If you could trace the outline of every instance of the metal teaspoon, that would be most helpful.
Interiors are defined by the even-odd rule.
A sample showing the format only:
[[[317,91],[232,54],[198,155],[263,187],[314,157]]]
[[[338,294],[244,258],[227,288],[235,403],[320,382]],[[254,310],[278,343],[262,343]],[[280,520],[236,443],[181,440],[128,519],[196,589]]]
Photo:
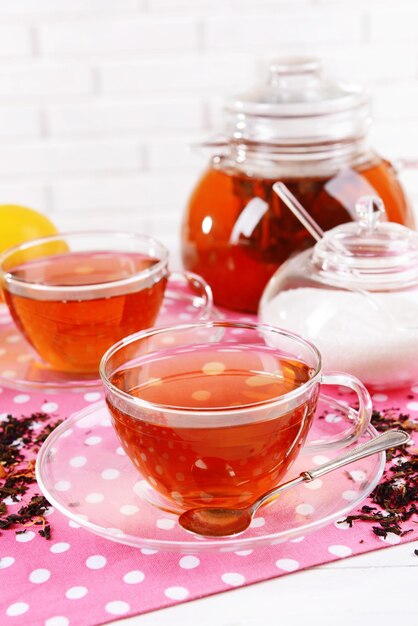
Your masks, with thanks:
[[[268,491],[248,507],[237,509],[200,507],[188,510],[181,514],[178,520],[180,526],[191,533],[208,537],[220,537],[240,534],[248,528],[255,513],[261,505],[267,501],[275,498],[282,492],[303,482],[310,482],[327,473],[335,470],[345,465],[390,448],[406,444],[410,436],[402,430],[390,430],[330,461],[309,470],[301,472],[299,476]]]

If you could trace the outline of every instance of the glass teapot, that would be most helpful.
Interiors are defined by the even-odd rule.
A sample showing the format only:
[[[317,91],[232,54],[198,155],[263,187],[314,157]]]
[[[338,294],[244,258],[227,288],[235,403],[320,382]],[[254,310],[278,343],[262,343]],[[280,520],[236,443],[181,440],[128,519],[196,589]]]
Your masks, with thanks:
[[[260,301],[259,316],[263,322],[297,332],[315,343],[322,354],[324,369],[347,371],[357,376],[366,384],[393,387],[415,382],[418,377],[418,232],[398,224],[380,221],[384,211],[380,198],[363,197],[356,204],[357,222],[343,224],[325,233],[323,237],[314,247],[295,255],[279,268],[267,285]]]
[[[393,166],[374,152],[367,143],[370,123],[370,100],[367,92],[360,86],[330,81],[322,75],[320,62],[315,59],[293,58],[272,64],[267,84],[228,103],[225,108],[226,129],[223,136],[205,144],[212,152],[211,161],[190,196],[182,227],[182,256],[185,267],[203,276],[211,286],[216,303],[237,310],[255,312],[264,287],[277,268],[292,254],[312,245],[312,238],[272,191],[272,184],[279,179],[283,181],[325,231],[355,218],[355,202],[360,195],[375,194],[383,199],[390,220],[414,227],[413,215]]]

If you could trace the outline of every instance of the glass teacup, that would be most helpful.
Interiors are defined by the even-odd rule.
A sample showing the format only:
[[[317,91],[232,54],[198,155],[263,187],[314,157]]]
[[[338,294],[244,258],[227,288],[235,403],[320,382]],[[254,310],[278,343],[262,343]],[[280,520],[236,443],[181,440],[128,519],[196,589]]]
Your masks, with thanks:
[[[371,402],[368,392],[359,380],[349,374],[321,372],[321,356],[314,345],[295,334],[265,325],[218,321],[147,330],[129,337],[110,348],[102,359],[100,371],[114,428],[127,455],[151,487],[162,497],[168,508],[185,509],[200,506],[239,507],[249,504],[281,481],[304,445],[315,446],[320,449],[351,444],[364,432],[370,422]],[[348,426],[336,437],[326,436],[323,440],[305,443],[315,415],[321,384],[346,386],[357,394],[359,409],[344,407]]]
[[[16,326],[43,361],[56,371],[81,376],[97,376],[101,357],[110,346],[124,337],[153,325],[162,307],[168,282],[176,281],[182,288],[186,282],[199,302],[195,309],[195,317],[200,319],[209,317],[212,301],[210,289],[200,277],[191,274],[181,277],[168,271],[168,251],[161,243],[150,237],[133,233],[117,233],[96,231],[61,234],[31,241],[7,250],[0,258],[0,281],[6,303]]]

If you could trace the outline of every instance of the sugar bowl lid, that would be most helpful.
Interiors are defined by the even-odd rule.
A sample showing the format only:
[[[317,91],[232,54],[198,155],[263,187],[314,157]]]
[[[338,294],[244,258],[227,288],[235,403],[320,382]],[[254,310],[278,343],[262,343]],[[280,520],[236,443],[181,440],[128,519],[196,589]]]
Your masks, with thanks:
[[[270,65],[268,80],[250,91],[232,99],[224,107],[227,117],[229,132],[234,139],[291,145],[312,144],[328,141],[336,141],[366,135],[370,121],[370,101],[368,93],[362,85],[331,79],[323,74],[321,60],[313,57],[292,57],[279,59]]]
[[[312,262],[324,278],[335,284],[372,290],[408,287],[418,282],[418,232],[399,224],[382,220],[387,217],[382,200],[375,196],[362,196],[355,205],[358,221],[340,225],[324,233],[323,238],[313,247]]]

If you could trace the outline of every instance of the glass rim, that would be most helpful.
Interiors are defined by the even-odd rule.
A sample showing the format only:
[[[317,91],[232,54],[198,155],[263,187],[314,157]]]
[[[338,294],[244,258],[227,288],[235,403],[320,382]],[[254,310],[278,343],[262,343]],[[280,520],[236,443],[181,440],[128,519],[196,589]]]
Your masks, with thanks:
[[[153,328],[137,332],[117,342],[104,353],[99,366],[99,374],[103,384],[109,392],[132,406],[149,410],[158,410],[170,414],[182,414],[192,416],[216,416],[223,415],[227,416],[236,415],[243,412],[248,413],[271,407],[294,400],[304,393],[317,382],[320,377],[322,369],[322,357],[317,347],[308,340],[297,334],[278,327],[256,322],[249,323],[230,320],[210,320],[207,321]],[[176,407],[150,402],[133,396],[115,386],[110,380],[105,371],[106,366],[110,358],[120,350],[139,340],[155,335],[171,332],[193,330],[217,327],[230,327],[256,331],[260,330],[289,338],[310,349],[315,356],[317,363],[312,376],[299,387],[291,391],[271,399],[261,402],[233,407],[208,408]]]
[[[0,276],[6,284],[29,289],[38,293],[61,293],[64,289],[67,294],[76,293],[88,293],[92,290],[105,290],[130,285],[140,280],[147,280],[157,275],[166,268],[168,264],[169,252],[166,246],[152,236],[128,231],[112,231],[103,229],[94,230],[69,231],[29,240],[8,248],[0,254]],[[3,268],[4,262],[12,255],[37,246],[67,239],[71,237],[96,237],[100,236],[110,236],[114,239],[136,240],[149,244],[149,247],[155,246],[161,253],[161,257],[152,267],[139,271],[132,275],[124,278],[100,283],[95,282],[82,285],[51,285],[33,282],[14,276],[12,271]],[[106,252],[105,248],[96,252]]]

